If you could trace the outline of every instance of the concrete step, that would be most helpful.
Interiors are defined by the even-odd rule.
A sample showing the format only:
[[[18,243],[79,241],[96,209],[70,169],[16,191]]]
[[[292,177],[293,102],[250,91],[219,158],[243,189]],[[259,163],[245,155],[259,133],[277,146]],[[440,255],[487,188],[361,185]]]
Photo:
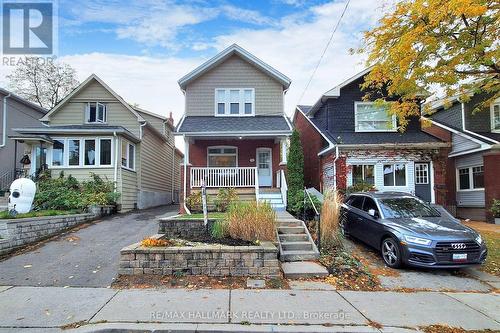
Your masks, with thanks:
[[[299,251],[301,250],[293,251],[287,251],[283,250],[280,255],[280,260],[283,261],[287,262],[292,261],[299,261],[314,260],[318,258],[319,258],[319,253],[316,252],[311,250],[309,251]]]
[[[323,277],[328,275],[328,272],[325,267],[315,262],[301,261],[303,262],[290,262],[282,263],[282,268],[285,278],[302,278]]]
[[[300,226],[298,227],[278,227],[278,234],[305,234],[305,232],[304,227]]]
[[[281,242],[282,247],[284,251],[312,251],[313,249],[312,244],[308,241],[290,241],[286,240]]]
[[[302,226],[301,221],[279,221],[277,222],[279,227],[297,227]]]
[[[262,202],[267,202],[271,204],[283,204],[283,200],[280,198],[265,199],[259,198],[259,201]]]
[[[262,199],[281,199],[282,197],[281,193],[273,194],[263,194],[259,193],[259,198]]]
[[[305,234],[279,234],[279,238],[280,242],[297,242],[308,241],[309,237]]]

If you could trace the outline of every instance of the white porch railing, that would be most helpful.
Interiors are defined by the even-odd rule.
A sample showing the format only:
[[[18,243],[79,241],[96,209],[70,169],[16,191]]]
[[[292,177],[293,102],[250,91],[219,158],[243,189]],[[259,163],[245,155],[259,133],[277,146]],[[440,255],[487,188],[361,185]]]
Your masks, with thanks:
[[[254,187],[258,189],[257,167],[192,167],[190,171],[190,184],[191,188],[201,187],[203,179],[206,187],[232,187],[236,188],[247,187]]]
[[[277,186],[281,189],[280,190],[282,197],[283,202],[286,208],[287,206],[287,192],[288,188],[286,180],[285,172],[282,170],[278,170],[276,173]]]

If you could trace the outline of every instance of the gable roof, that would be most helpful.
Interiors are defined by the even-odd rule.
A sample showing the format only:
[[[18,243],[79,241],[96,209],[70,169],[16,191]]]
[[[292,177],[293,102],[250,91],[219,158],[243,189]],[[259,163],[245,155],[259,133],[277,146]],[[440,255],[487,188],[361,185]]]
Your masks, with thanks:
[[[46,115],[47,111],[45,108],[41,107],[30,101],[29,101],[22,97],[3,88],[0,88],[0,93],[6,96],[10,95],[9,99],[10,98],[14,99],[19,102],[31,108],[44,114]]]
[[[135,111],[133,107],[131,107],[128,103],[124,101],[122,97],[120,96],[114,91],[101,79],[95,74],[92,74],[61,101],[39,120],[43,122],[49,121],[50,116],[58,111],[63,106],[69,101],[77,94],[90,84],[94,80],[98,82],[101,85],[111,94],[128,110],[136,116],[139,122],[144,122],[145,120],[139,113]]]
[[[230,57],[235,54],[260,69],[279,82],[287,89],[290,85],[291,81],[288,77],[261,60],[235,43],[222,51],[178,80],[179,87],[184,90],[189,83],[223,62]]]

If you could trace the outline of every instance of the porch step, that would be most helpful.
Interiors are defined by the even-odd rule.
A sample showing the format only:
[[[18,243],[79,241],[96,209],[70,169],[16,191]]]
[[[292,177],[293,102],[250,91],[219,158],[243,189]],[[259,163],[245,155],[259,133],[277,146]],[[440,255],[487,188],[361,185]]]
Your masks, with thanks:
[[[306,241],[291,241],[287,240],[282,243],[283,250],[286,251],[307,251],[312,250],[312,246],[310,242]]]
[[[313,251],[308,250],[290,251],[288,251],[284,250],[280,252],[280,260],[285,262],[298,261],[314,260],[318,258],[320,254],[317,254]]]
[[[324,266],[314,262],[310,262],[305,261],[301,262],[288,262],[282,264],[282,268],[285,278],[304,278],[321,277],[328,276],[328,272]]]
[[[301,234],[301,235],[305,234],[304,227],[300,226],[296,226],[286,227],[288,226],[283,227],[279,226],[281,227],[278,227],[278,233],[285,234]]]
[[[307,241],[308,239],[307,235],[303,234],[281,234],[279,235],[279,239],[282,243],[285,242],[294,242]]]
[[[288,262],[293,261],[313,260],[319,258],[319,252],[309,233],[305,224],[303,221],[296,219],[288,213],[285,213],[280,215],[277,221],[277,231],[280,255],[280,260]]]

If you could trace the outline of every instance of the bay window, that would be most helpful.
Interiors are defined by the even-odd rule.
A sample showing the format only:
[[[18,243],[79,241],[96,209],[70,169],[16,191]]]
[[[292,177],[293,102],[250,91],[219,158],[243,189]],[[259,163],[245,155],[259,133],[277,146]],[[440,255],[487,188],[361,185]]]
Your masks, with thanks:
[[[68,161],[68,165],[71,166],[79,166],[80,164],[80,140],[78,140],[72,139],[68,140],[68,155],[69,153]]]
[[[121,161],[122,167],[132,170],[136,169],[135,168],[135,145],[132,144],[124,140],[122,140],[121,149]]]
[[[84,165],[95,165],[96,151],[95,152],[96,147],[95,143],[95,139],[85,139],[84,142]]]
[[[472,167],[458,168],[458,178],[457,176],[458,184],[458,190],[467,190],[484,189],[484,166],[474,166]]]
[[[388,114],[389,107],[376,105],[374,102],[355,102],[355,132],[393,132],[397,130],[397,125],[396,116]]]
[[[406,164],[400,163],[394,164],[383,164],[384,182],[384,186],[406,186]]]
[[[224,89],[220,88],[215,90],[215,116],[252,116],[255,112],[254,104],[255,104],[254,88],[234,88]]]
[[[208,167],[237,167],[237,148],[233,147],[208,147]]]
[[[374,185],[375,181],[374,169],[374,165],[352,165],[352,184],[354,185],[362,183],[366,183],[369,184]]]
[[[105,104],[98,102],[90,102],[86,104],[85,113],[85,119],[86,123],[106,123],[107,121],[107,109]]]
[[[111,166],[112,162],[112,140],[110,139],[100,139],[100,165],[102,166],[107,165]]]
[[[63,166],[64,164],[64,139],[60,140],[61,139],[56,139],[53,144],[52,153],[52,166]]]
[[[49,162],[52,167],[88,167],[112,166],[113,147],[111,138],[56,138],[51,149],[50,162]]]

